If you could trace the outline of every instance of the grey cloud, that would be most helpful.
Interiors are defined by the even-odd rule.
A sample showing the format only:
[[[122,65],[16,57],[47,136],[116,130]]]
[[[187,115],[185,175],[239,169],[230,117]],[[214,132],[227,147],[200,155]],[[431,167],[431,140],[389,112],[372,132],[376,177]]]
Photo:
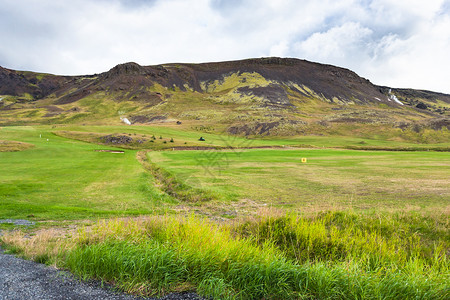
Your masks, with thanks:
[[[212,8],[222,12],[224,11],[229,12],[235,9],[237,9],[246,2],[242,0],[211,0],[211,6]]]
[[[132,9],[132,10],[136,9],[140,9],[154,6],[158,1],[163,1],[161,0],[116,0],[121,6],[127,9]],[[106,3],[109,0],[105,0]]]

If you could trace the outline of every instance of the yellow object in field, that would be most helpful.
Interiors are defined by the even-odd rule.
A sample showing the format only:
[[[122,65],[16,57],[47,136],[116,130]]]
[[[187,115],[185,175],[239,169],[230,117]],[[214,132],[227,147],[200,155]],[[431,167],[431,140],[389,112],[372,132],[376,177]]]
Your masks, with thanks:
[[[302,163],[306,163],[307,162],[307,158],[302,158],[301,161]]]

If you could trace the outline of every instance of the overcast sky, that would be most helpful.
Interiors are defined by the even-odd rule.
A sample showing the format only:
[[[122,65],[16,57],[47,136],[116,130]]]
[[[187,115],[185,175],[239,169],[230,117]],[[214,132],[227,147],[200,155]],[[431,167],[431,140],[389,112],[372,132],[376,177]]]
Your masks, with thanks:
[[[352,70],[376,84],[394,87],[409,87],[450,93],[450,0],[250,0],[45,0],[0,0],[0,66],[15,69],[36,71],[67,75],[100,73],[108,70],[117,64],[132,61],[145,65],[149,65],[173,62],[207,62],[271,56],[292,57],[344,67]]]

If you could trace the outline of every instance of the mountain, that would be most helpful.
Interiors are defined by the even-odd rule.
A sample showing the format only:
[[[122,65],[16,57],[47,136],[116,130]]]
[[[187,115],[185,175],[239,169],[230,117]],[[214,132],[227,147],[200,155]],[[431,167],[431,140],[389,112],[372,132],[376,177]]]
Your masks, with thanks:
[[[125,118],[135,124],[161,123],[165,124],[186,123],[193,128],[208,128],[212,130],[226,130],[231,134],[252,135],[278,135],[301,134],[309,129],[318,131],[320,126],[328,128],[334,124],[387,124],[394,127],[403,128],[420,125],[438,130],[449,127],[450,95],[428,91],[377,86],[348,69],[296,59],[271,57],[236,61],[197,64],[175,63],[152,66],[141,66],[135,63],[120,64],[101,74],[78,76],[65,76],[10,70],[0,66],[0,124],[52,124],[71,123],[108,124],[121,122]]]

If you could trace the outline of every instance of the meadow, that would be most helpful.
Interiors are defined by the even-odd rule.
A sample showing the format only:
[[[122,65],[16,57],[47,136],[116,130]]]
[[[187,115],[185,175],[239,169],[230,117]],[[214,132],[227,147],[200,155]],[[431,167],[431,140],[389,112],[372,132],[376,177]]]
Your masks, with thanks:
[[[0,128],[0,212],[0,219],[25,219],[37,222],[33,228],[2,224],[1,244],[12,253],[70,270],[84,279],[98,279],[115,284],[120,289],[139,295],[156,295],[189,290],[218,299],[448,299],[450,295],[450,276],[448,258],[450,246],[449,207],[450,157],[446,151],[417,151],[449,148],[449,142],[419,145],[412,143],[364,137],[328,136],[302,136],[258,139],[215,134],[191,129],[187,126],[65,126],[13,126]],[[102,142],[96,137],[109,134],[125,135],[134,138],[154,140],[149,144],[122,148]],[[350,150],[345,148],[362,146],[398,150],[413,146],[415,151]],[[200,147],[199,150],[174,150],[175,145],[181,147]],[[201,135],[205,142],[197,141]]]
[[[148,153],[150,160],[168,171],[181,180],[191,182],[194,186],[215,192],[227,200],[236,201],[243,199],[250,199],[264,205],[293,209],[297,211],[308,210],[341,210],[345,209],[366,210],[404,210],[408,208],[425,211],[433,211],[437,209],[449,208],[448,172],[450,168],[450,161],[447,152],[417,152],[365,151],[326,149],[244,149],[246,150],[164,151]]]
[[[25,151],[11,152],[0,152],[0,200],[0,218],[29,218],[39,220],[69,220],[112,215],[136,215],[152,213],[155,206],[161,202],[172,201],[151,184],[151,178],[143,169],[135,157],[137,151],[127,150],[121,153],[98,152],[98,150],[116,149],[111,147],[100,146],[62,138],[52,134],[48,128],[39,128],[31,127],[13,128],[3,127],[0,132],[1,140],[18,140],[35,146]]]

